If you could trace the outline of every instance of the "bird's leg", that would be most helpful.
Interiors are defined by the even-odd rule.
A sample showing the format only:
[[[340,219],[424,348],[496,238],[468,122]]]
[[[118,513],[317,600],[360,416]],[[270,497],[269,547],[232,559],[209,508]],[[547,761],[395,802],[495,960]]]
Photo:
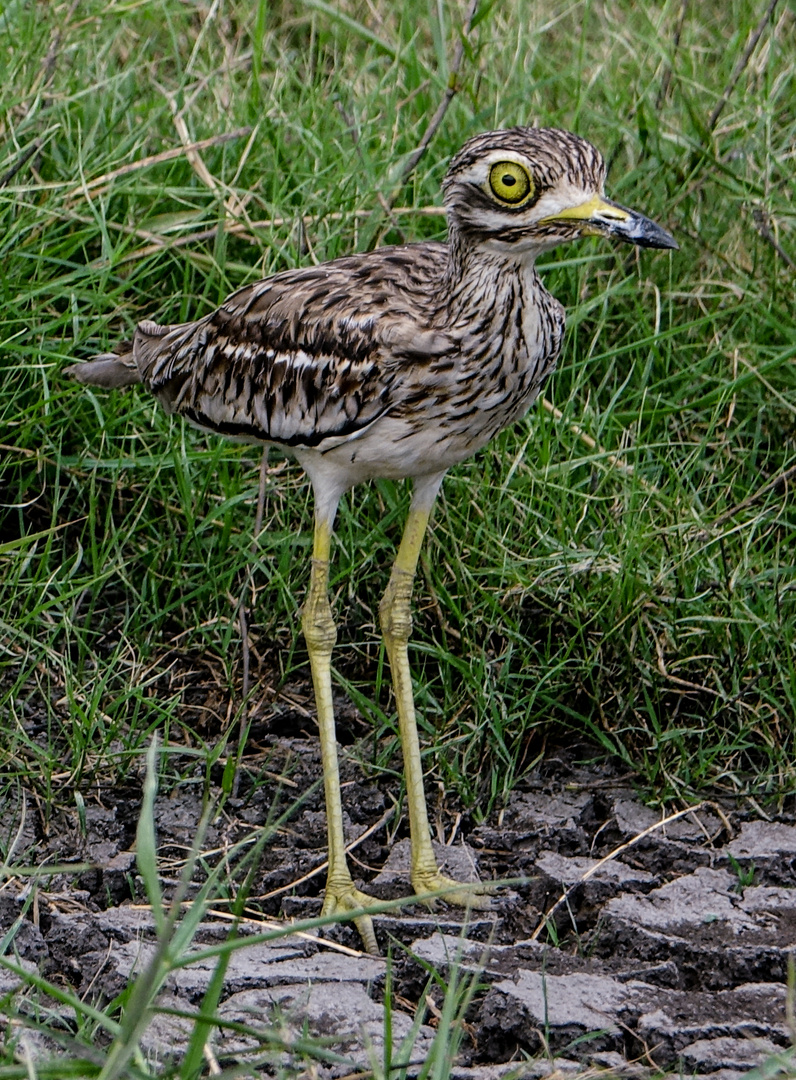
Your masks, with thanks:
[[[337,750],[331,681],[331,657],[337,634],[328,597],[329,563],[333,516],[316,518],[310,586],[302,614],[302,627],[308,650],[315,694],[322,758],[328,833],[328,872],[322,916],[349,911],[369,905],[374,900],[355,888],[346,859]],[[363,914],[354,920],[366,950],[371,953],[379,954],[371,917]]]
[[[488,886],[476,885],[466,889],[458,882],[440,873],[432,847],[424,790],[422,767],[408,655],[408,640],[412,629],[411,600],[413,583],[420,551],[434,499],[442,479],[442,475],[417,484],[402,539],[387,588],[380,604],[380,622],[390,665],[398,715],[400,735],[404,759],[411,842],[411,882],[416,894],[436,892],[448,902],[476,907],[489,906],[482,898],[489,890]]]

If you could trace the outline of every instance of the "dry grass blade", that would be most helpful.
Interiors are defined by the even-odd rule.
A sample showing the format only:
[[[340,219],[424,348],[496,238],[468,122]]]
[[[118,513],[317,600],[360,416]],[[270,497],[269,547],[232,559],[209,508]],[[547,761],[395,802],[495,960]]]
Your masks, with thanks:
[[[768,7],[752,32],[745,48],[718,102],[712,111],[708,120],[708,132],[713,130],[736,85],[747,65],[755,48],[777,5],[778,0],[770,0]]]
[[[249,593],[254,596],[253,571],[250,564],[241,589],[238,612],[242,649],[242,700],[240,716],[236,761],[241,761],[248,730],[249,716],[248,702],[250,687],[250,649],[248,635],[248,622],[247,605]],[[262,451],[259,475],[258,494],[254,531],[250,554],[254,557],[262,528],[265,504],[265,493],[268,471],[268,445]],[[237,797],[240,781],[240,769],[236,767],[232,790],[233,797]]]
[[[667,98],[673,72],[673,64],[680,42],[688,10],[689,0],[682,0],[681,8],[673,37],[672,45],[671,62],[667,64],[661,81],[661,85],[657,96],[655,106],[659,110]]]
[[[170,239],[135,227],[108,224],[113,228],[152,242],[115,260],[115,265],[122,265],[139,261],[161,252],[188,247],[213,239],[221,232],[256,244],[260,243],[252,230],[259,229],[281,228],[295,225],[297,218],[278,216],[271,218],[243,222],[227,220],[208,228]],[[303,215],[297,219],[305,226],[313,225],[320,221],[367,220],[372,216],[372,210],[347,213],[334,212],[320,216],[314,215]],[[390,213],[393,217],[406,214],[431,217],[445,216],[445,209],[440,206],[390,208]],[[97,268],[109,265],[109,259],[97,259],[91,265]]]
[[[256,928],[263,932],[270,931],[279,932],[285,930],[285,924],[258,917],[256,910],[246,908],[246,914],[242,916],[236,916],[215,906],[220,901],[216,900],[214,906],[207,908],[204,914],[225,922],[231,922]],[[323,938],[311,933],[297,929],[290,931],[290,935],[315,944],[319,947],[357,958],[371,955],[328,938]],[[131,905],[134,910],[149,910],[149,905]],[[184,901],[183,908],[189,908],[194,901]]]
[[[446,113],[458,89],[457,80],[465,52],[465,41],[470,32],[472,23],[479,6],[479,0],[471,0],[461,34],[456,45],[450,69],[446,90],[435,112],[429,122],[415,150],[411,153],[402,170],[399,184],[393,193],[386,199],[390,208],[397,197],[401,187],[413,173],[426,152]]]
[[[43,139],[39,136],[23,151],[21,151],[16,160],[3,175],[0,179],[0,188],[6,187],[14,177],[37,152],[43,144]]]
[[[183,146],[186,158],[196,174],[205,185],[214,193],[219,193],[219,183],[209,170],[195,144],[190,138],[186,122],[183,115],[177,111],[174,103],[173,96],[169,95],[169,101],[174,113],[174,124]]]
[[[582,874],[580,878],[565,890],[554,904],[544,915],[541,921],[531,936],[530,940],[536,940],[548,924],[550,919],[554,914],[567,900],[577,887],[594,875],[603,866],[611,861],[646,837],[688,814],[695,813],[705,805],[704,800],[695,805],[667,816],[642,831],[628,841],[620,845],[598,861]]]
[[[718,516],[711,524],[711,528],[715,529],[725,524],[738,514],[759,502],[772,492],[786,487],[792,479],[796,478],[796,464],[789,467],[773,478],[743,500]],[[708,536],[708,532],[700,535]]]
[[[248,125],[201,140],[190,142],[121,166],[68,191],[65,199],[71,199],[90,192],[97,192],[116,179],[165,162],[224,143],[249,136],[254,128]]]
[[[568,426],[571,432],[579,439],[592,451],[607,459],[610,464],[626,475],[635,477],[642,486],[652,494],[659,495],[659,490],[642,476],[636,476],[634,467],[623,460],[615,454],[610,453],[585,431],[581,425],[576,422],[570,422]],[[544,396],[541,400],[543,408],[558,421],[564,421],[564,413]]]
[[[672,674],[667,669],[664,651],[660,636],[654,630],[648,617],[645,613],[642,617],[642,622],[649,632],[654,642],[656,653],[658,670],[662,677],[676,686],[702,694],[708,694],[720,699],[723,695],[709,686],[691,681]]]
[[[292,881],[287,884],[255,898],[259,900],[266,900],[289,891],[324,872],[328,867],[328,860],[326,860],[311,871],[299,878]],[[379,820],[363,832],[345,848],[346,854],[349,854],[368,838],[379,830],[388,822],[395,812],[395,807],[391,806],[382,815]]]
[[[771,228],[771,223],[767,213],[761,208],[755,208],[752,213],[754,224],[761,236],[774,250],[783,262],[792,270],[796,270],[796,263],[786,251],[782,247],[777,240]]]
[[[167,93],[167,100],[172,111],[174,124],[184,148],[187,160],[200,180],[216,195],[220,196],[222,192],[222,186],[209,170],[194,142],[192,143],[183,111],[177,107],[175,96]],[[224,203],[226,213],[235,220],[245,216],[245,204],[234,191],[228,189],[229,193]],[[212,17],[212,13],[207,17],[206,24]]]

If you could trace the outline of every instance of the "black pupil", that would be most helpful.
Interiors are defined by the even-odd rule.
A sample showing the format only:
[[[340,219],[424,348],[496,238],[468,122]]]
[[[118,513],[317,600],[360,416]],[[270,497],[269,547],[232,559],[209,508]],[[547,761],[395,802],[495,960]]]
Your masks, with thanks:
[[[504,174],[502,178],[503,184],[508,187],[512,187],[517,182],[515,177],[510,174]]]

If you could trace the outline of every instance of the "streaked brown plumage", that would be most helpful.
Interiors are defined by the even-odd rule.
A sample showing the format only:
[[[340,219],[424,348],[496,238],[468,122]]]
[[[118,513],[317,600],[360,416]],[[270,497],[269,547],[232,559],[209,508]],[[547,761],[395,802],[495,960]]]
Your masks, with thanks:
[[[415,489],[406,531],[380,611],[391,664],[405,756],[413,852],[412,879],[416,892],[435,891],[455,900],[455,883],[439,875],[430,845],[406,649],[410,628],[411,583],[426,522],[445,471],[477,450],[528,410],[557,361],[564,327],[564,309],[543,287],[534,266],[537,254],[581,235],[601,234],[652,247],[677,247],[665,229],[603,197],[604,163],[597,150],[578,136],[552,129],[513,128],[470,138],[451,163],[443,185],[450,232],[447,244],[420,243],[341,258],[313,268],[286,271],[237,291],[216,311],[194,322],[170,327],[143,321],[129,345],[68,370],[81,382],[110,387],[142,382],[167,409],[201,428],[248,441],[276,444],[294,453],[311,478],[316,500],[315,559],[303,621],[313,671],[327,785],[330,861],[325,912],[358,909],[368,898],[354,888],[344,858],[329,667],[336,632],[326,595],[330,536],[339,499],[353,484],[372,477],[414,478]],[[371,919],[365,914],[356,918],[367,948],[376,948]]]

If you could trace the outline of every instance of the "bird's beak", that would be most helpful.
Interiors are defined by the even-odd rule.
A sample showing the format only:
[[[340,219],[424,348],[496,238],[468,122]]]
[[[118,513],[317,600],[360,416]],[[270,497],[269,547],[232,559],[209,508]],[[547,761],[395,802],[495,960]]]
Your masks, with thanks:
[[[637,212],[595,194],[592,198],[581,204],[563,210],[544,220],[552,222],[560,220],[573,221],[582,221],[584,226],[581,232],[585,235],[608,235],[644,247],[671,249],[678,249],[678,244],[670,233],[661,226]]]

